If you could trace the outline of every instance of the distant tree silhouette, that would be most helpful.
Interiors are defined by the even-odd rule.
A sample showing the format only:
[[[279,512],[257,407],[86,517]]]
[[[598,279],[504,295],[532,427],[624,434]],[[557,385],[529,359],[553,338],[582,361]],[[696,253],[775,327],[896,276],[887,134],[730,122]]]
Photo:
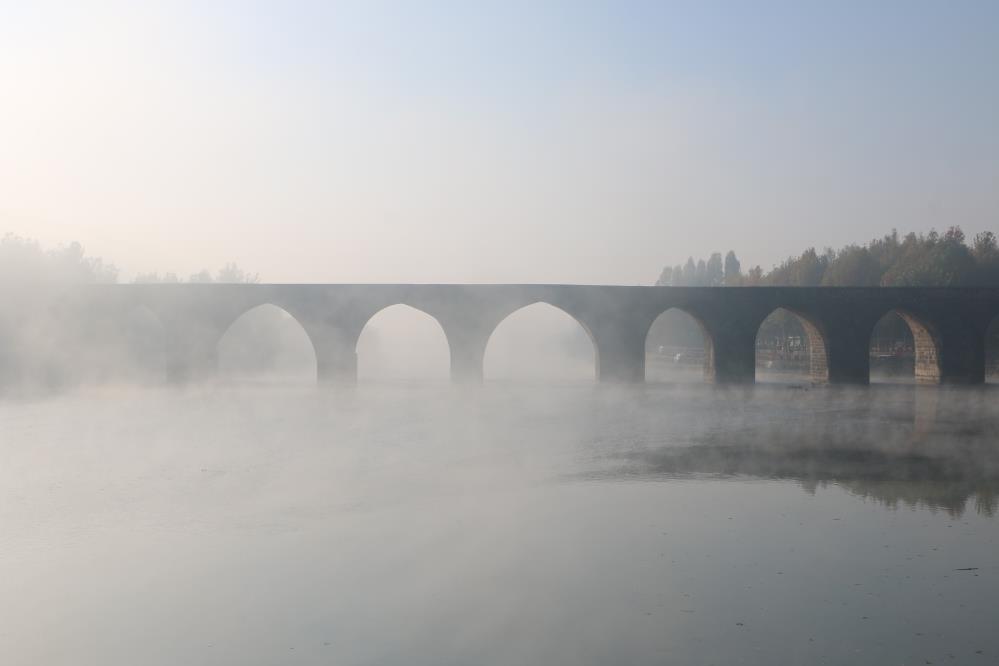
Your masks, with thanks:
[[[259,274],[251,274],[244,271],[234,263],[227,263],[213,276],[211,272],[206,269],[191,275],[186,282],[193,283],[260,283]],[[161,275],[155,273],[142,273],[135,276],[133,283],[178,283],[183,282],[175,273],[169,272]]]
[[[707,286],[708,282],[707,277],[707,273],[706,262],[702,259],[697,261],[693,286]]]
[[[724,282],[724,277],[722,257],[720,253],[716,252],[711,254],[706,264],[705,282],[705,286],[721,286]]]
[[[977,234],[970,247],[960,226],[951,226],[942,235],[934,230],[924,234],[909,233],[902,238],[896,230],[881,238],[872,239],[867,245],[850,244],[836,251],[828,247],[820,253],[812,246],[799,255],[787,258],[765,273],[758,265],[743,274],[735,252],[729,251],[721,263],[721,254],[713,253],[707,261],[689,257],[681,272],[675,268],[670,271],[668,283],[661,280],[668,273],[663,271],[659,284],[677,286],[760,286],[999,286],[999,240],[991,230]]]
[[[684,265],[682,273],[682,284],[685,286],[692,286],[696,284],[696,265],[692,257],[688,257],[687,261]]]
[[[665,266],[662,271],[659,278],[656,283],[656,286],[673,286],[673,268],[670,266]]]
[[[157,273],[140,273],[135,276],[133,280],[134,283],[177,283],[181,282],[180,278],[174,273],[170,272],[166,273],[161,276]]]
[[[977,234],[969,247],[964,233],[959,226],[951,226],[942,235],[934,230],[924,234],[908,233],[903,237],[895,230],[864,245],[850,244],[836,251],[828,248],[819,253],[813,246],[797,256],[789,257],[766,272],[758,265],[742,274],[741,265],[733,250],[727,253],[722,263],[720,253],[712,253],[707,261],[689,257],[683,267],[664,270],[657,284],[665,286],[795,286],[799,287],[888,286],[999,286],[999,240],[991,230]],[[776,312],[765,320],[759,332],[759,340],[771,340],[791,336],[806,337],[798,319],[790,313]],[[656,329],[656,345],[682,345],[693,339],[692,327],[674,318]],[[880,321],[875,330],[875,337],[902,342],[910,333],[906,324],[895,314]],[[989,367],[999,373],[999,321],[989,329],[987,353]]]
[[[724,284],[727,286],[738,286],[741,282],[743,278],[741,271],[741,265],[733,250],[729,250],[725,256],[724,265]]]
[[[8,233],[0,241],[0,279],[7,283],[31,283],[35,285],[60,285],[106,283],[117,282],[118,269],[113,265],[104,263],[100,258],[88,257],[79,243],[74,242],[54,250],[44,251],[37,241],[27,239]]]
[[[857,245],[851,245],[841,249],[825,269],[822,279],[822,286],[879,286],[881,277],[882,269],[879,263],[868,249]]]
[[[0,390],[46,391],[82,382],[116,380],[130,374],[128,365],[136,359],[127,356],[127,350],[142,347],[134,336],[148,336],[159,324],[154,313],[146,312],[140,327],[122,327],[91,312],[76,308],[72,301],[63,301],[59,308],[49,307],[66,289],[81,285],[114,283],[118,281],[118,268],[98,258],[87,256],[82,246],[76,242],[47,251],[36,241],[9,234],[0,238]],[[246,273],[234,263],[228,263],[214,275],[205,270],[190,277],[191,282],[259,282],[259,275]],[[182,283],[176,273],[138,273],[133,281],[139,283]],[[272,322],[263,322],[260,338],[274,337]],[[261,344],[274,346],[268,339],[262,339]],[[277,316],[266,311],[262,318]]]

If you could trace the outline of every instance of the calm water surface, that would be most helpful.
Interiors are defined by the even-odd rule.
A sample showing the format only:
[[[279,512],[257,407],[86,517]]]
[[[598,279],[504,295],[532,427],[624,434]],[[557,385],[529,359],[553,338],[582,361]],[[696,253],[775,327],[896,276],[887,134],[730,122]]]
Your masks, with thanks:
[[[237,387],[185,391],[102,391],[50,399],[0,401],[0,664],[822,664],[999,664],[999,522],[999,392],[883,387],[852,391],[774,387],[727,391],[703,387],[537,387],[493,385],[472,389],[359,386],[356,390]]]

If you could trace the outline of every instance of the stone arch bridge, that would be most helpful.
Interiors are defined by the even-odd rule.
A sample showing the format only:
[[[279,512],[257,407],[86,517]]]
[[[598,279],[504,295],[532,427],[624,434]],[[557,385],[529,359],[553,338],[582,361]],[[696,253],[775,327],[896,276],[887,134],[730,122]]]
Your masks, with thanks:
[[[701,325],[706,341],[705,377],[719,383],[752,383],[755,379],[755,340],[760,324],[778,307],[796,314],[810,337],[812,379],[818,383],[866,384],[869,380],[869,339],[876,322],[888,312],[898,312],[909,325],[915,342],[916,376],[920,382],[973,384],[985,381],[985,331],[999,311],[999,288],[907,288],[673,287],[550,285],[228,284],[148,284],[88,286],[82,300],[88,313],[107,320],[124,319],[137,307],[147,307],[164,326],[168,377],[177,382],[202,377],[216,369],[216,344],[235,319],[256,306],[270,304],[284,309],[301,324],[314,346],[319,381],[352,380],[356,378],[356,343],[366,322],[384,308],[403,303],[431,315],[441,325],[450,348],[452,379],[481,380],[485,349],[491,333],[504,318],[526,305],[542,302],[562,309],[582,325],[594,344],[599,381],[641,382],[645,377],[645,338],[658,315],[674,307],[691,315]]]

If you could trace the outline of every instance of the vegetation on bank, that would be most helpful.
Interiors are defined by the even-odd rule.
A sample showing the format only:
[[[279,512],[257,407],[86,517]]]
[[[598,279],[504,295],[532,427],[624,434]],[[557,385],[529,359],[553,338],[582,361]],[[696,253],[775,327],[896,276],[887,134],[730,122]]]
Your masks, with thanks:
[[[925,234],[909,233],[903,236],[896,231],[863,245],[850,244],[837,250],[828,248],[820,253],[814,247],[787,259],[766,272],[758,265],[744,272],[735,253],[731,250],[723,257],[718,251],[705,260],[696,261],[691,257],[682,265],[664,267],[656,284],[662,286],[798,286],[802,287],[839,286],[999,286],[999,242],[992,231],[979,232],[968,244],[965,234],[958,225],[941,234],[933,230]],[[648,335],[647,346],[650,351],[675,348],[700,348],[703,344],[703,334],[694,320],[685,313],[671,310],[658,320]],[[758,334],[758,344],[767,348],[786,348],[799,343],[803,354],[808,352],[807,336],[797,317],[780,309],[765,320]],[[884,346],[911,347],[911,333],[901,317],[890,313],[876,326],[872,337]],[[989,336],[990,349],[999,347],[999,327],[993,326]]]
[[[896,231],[863,245],[848,245],[837,250],[828,248],[820,253],[813,246],[764,272],[758,264],[744,272],[734,250],[723,256],[717,252],[697,262],[690,256],[684,265],[665,266],[655,284],[664,286],[999,286],[999,241],[992,231],[978,233],[969,244],[961,228],[955,225],[942,234],[934,231],[924,234],[908,233],[903,237]],[[53,250],[44,250],[37,241],[9,234],[0,239],[0,279],[21,283],[50,284],[116,283],[120,274],[117,268],[99,258],[86,256],[81,245],[75,242]],[[258,283],[260,275],[246,272],[234,263],[228,263],[214,273],[204,269],[184,279],[173,273],[140,273],[131,281],[135,283]]]
[[[850,244],[837,250],[828,248],[820,253],[812,246],[797,256],[788,258],[765,273],[758,264],[744,273],[734,251],[729,251],[723,261],[721,253],[714,253],[706,260],[695,261],[691,256],[685,264],[664,268],[655,284],[664,286],[999,286],[999,242],[992,231],[980,232],[968,243],[961,227],[955,225],[942,234],[932,230],[926,234],[908,233],[903,237],[896,231],[863,245]]]
[[[83,247],[77,242],[46,251],[37,241],[7,233],[0,241],[0,279],[6,283],[39,285],[105,284],[118,282],[119,270],[112,264],[106,263],[100,258],[86,256]],[[247,273],[234,263],[227,263],[215,273],[205,270],[194,273],[185,280],[174,273],[142,273],[133,278],[133,283],[259,283],[259,275]]]

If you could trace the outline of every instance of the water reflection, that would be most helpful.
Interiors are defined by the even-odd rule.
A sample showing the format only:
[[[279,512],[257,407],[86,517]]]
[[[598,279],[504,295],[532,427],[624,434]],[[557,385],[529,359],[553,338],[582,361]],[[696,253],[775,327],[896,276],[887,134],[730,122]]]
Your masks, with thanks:
[[[630,464],[616,470],[590,475],[601,478],[648,476],[670,477],[700,475],[723,477],[745,476],[768,479],[797,480],[812,495],[818,488],[834,484],[854,494],[890,507],[907,506],[943,510],[954,516],[962,516],[971,498],[978,514],[994,516],[999,506],[999,479],[978,469],[964,467],[959,460],[941,459],[919,454],[900,454],[854,449],[815,450],[807,448],[790,449],[774,448],[762,449],[738,445],[701,445],[679,449],[668,449],[625,456]]]
[[[708,386],[615,387],[589,383],[575,387],[484,385],[478,389],[437,384],[424,390],[367,382],[352,388],[236,388],[82,395],[35,403],[0,403],[0,627],[0,653],[15,664],[427,664],[808,664],[991,663],[999,650],[994,618],[999,592],[996,520],[996,392],[884,387],[848,391],[770,386],[731,390]]]
[[[690,477],[796,480],[810,495],[830,484],[890,508],[906,507],[939,510],[959,518],[970,506],[977,514],[993,518],[999,510],[999,421],[993,405],[995,392],[984,390],[941,390],[935,387],[897,387],[861,392],[862,400],[845,402],[832,391],[815,390],[796,396],[792,389],[785,389],[785,404],[795,403],[774,419],[755,422],[740,413],[738,426],[693,434],[685,445],[667,444],[636,446],[605,457],[611,466],[581,476],[604,479],[644,479]],[[723,424],[733,416],[719,414],[716,419]],[[772,405],[777,403],[769,393],[765,400]],[[839,407],[822,410],[822,403]]]

